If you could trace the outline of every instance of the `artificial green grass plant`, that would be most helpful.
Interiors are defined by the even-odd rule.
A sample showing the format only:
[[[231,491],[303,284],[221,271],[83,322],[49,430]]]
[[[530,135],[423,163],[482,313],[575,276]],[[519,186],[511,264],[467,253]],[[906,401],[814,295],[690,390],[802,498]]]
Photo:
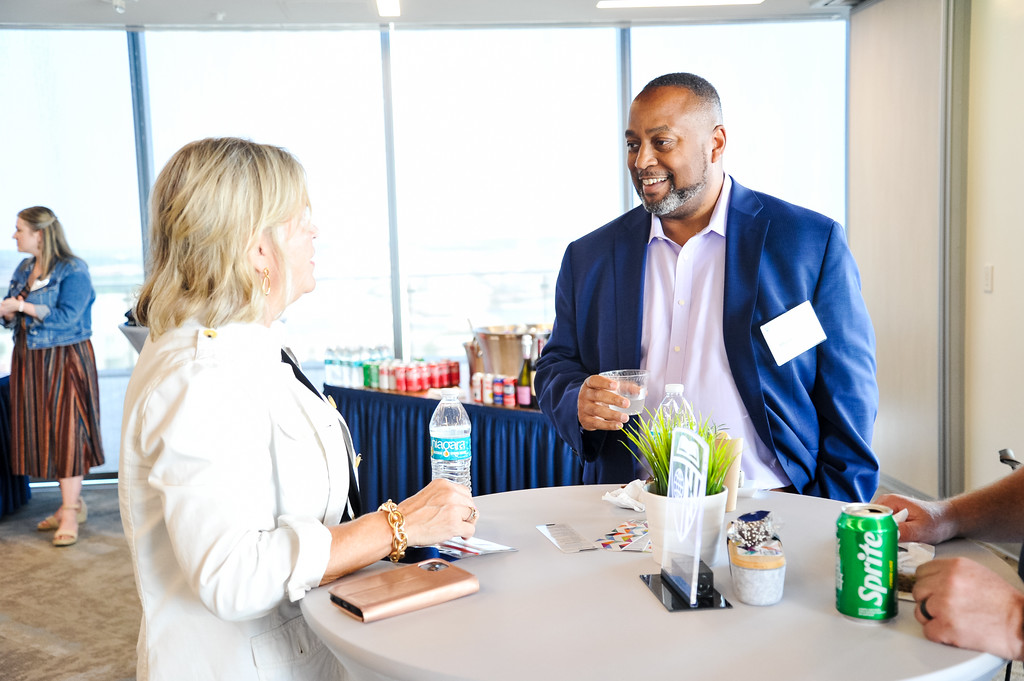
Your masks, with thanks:
[[[667,495],[668,474],[671,455],[672,431],[679,426],[692,428],[709,446],[709,456],[705,494],[709,496],[720,493],[724,488],[724,479],[736,455],[729,446],[729,438],[724,428],[713,423],[710,418],[692,420],[685,414],[666,415],[660,409],[653,413],[645,409],[647,416],[640,416],[632,423],[624,428],[624,433],[635,449],[629,449],[633,455],[647,470],[651,479],[650,491],[661,496]]]

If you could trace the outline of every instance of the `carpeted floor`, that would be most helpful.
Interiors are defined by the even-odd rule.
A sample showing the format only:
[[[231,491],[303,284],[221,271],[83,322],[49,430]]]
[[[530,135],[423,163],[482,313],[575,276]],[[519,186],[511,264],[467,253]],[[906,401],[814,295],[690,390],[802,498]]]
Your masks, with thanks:
[[[52,546],[53,532],[38,532],[35,525],[60,505],[58,488],[33,488],[31,501],[16,512],[0,517],[0,679],[7,681],[134,681],[136,668],[136,643],[141,613],[134,582],[130,557],[120,522],[116,485],[87,486],[83,493],[89,508],[88,521],[81,526],[78,544],[60,549]]]

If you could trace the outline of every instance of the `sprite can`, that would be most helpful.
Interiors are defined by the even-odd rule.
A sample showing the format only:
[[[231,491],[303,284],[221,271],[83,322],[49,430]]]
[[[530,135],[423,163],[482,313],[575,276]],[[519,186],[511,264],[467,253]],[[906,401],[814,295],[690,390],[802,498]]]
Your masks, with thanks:
[[[897,591],[895,582],[897,571],[897,527],[890,508],[877,504],[855,503],[844,506],[837,521],[836,565],[836,606],[840,613],[857,620],[888,621],[897,615]]]

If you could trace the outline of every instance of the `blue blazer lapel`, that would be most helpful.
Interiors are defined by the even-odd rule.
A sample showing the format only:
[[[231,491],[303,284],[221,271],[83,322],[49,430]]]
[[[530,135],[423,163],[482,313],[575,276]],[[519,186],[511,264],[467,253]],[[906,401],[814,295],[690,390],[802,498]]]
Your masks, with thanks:
[[[613,258],[614,263],[615,295],[614,306],[616,322],[616,339],[618,368],[629,369],[640,367],[643,320],[643,291],[645,272],[646,248],[650,232],[650,214],[641,206],[628,213],[616,237]]]
[[[773,449],[773,441],[764,408],[764,400],[754,350],[755,335],[761,331],[752,329],[754,308],[758,293],[762,250],[770,221],[762,212],[762,204],[755,194],[734,180],[727,220],[723,316],[723,332],[727,356],[736,386],[757,431],[766,446]]]

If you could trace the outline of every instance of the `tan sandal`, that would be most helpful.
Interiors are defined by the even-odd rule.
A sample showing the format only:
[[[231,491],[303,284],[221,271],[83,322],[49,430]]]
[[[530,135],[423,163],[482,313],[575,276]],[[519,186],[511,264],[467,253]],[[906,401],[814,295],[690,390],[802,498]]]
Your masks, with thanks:
[[[54,546],[59,547],[69,546],[78,542],[78,532],[77,529],[73,532],[65,531],[58,531],[53,538],[52,543]]]
[[[59,520],[55,515],[51,515],[46,518],[37,524],[37,531],[47,531],[59,529]],[[88,511],[84,498],[80,498],[78,508],[61,506],[62,509],[69,508],[77,511],[76,518],[79,525],[87,521]]]

